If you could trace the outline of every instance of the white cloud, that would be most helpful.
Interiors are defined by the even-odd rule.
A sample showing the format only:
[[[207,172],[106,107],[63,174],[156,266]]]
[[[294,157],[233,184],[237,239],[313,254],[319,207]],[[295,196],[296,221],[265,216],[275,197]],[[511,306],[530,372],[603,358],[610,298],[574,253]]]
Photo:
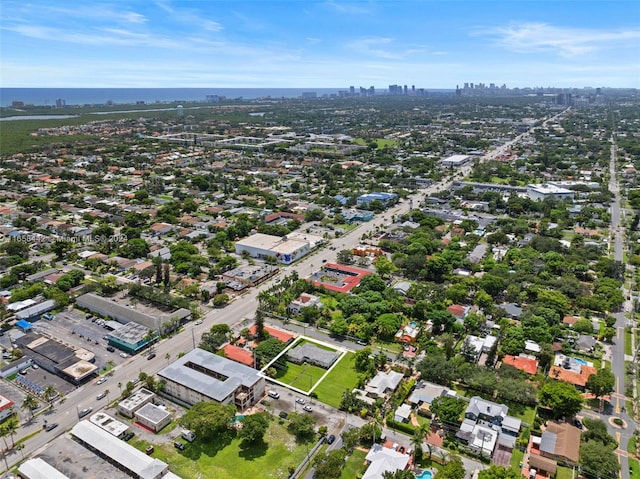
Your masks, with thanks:
[[[323,3],[324,6],[329,9],[341,14],[354,15],[362,15],[369,14],[373,13],[374,5],[370,2],[363,3],[361,2],[344,2],[346,3],[331,0]]]
[[[166,2],[159,2],[155,4],[161,9],[169,14],[172,20],[211,32],[217,32],[223,30],[223,26],[218,22],[205,18],[204,17],[202,12],[194,9],[175,8]]]
[[[487,35],[496,37],[497,43],[504,48],[519,53],[542,52],[554,52],[563,57],[574,57],[617,46],[637,42],[640,37],[640,29],[620,30],[600,30],[556,27],[545,23],[520,23],[505,27],[501,27],[476,32],[477,35]]]

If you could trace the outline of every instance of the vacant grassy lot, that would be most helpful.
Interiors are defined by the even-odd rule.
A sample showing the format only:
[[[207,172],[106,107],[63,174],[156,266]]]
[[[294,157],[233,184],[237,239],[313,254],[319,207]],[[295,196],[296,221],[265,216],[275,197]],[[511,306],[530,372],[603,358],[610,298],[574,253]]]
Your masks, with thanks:
[[[364,465],[365,458],[367,453],[363,451],[358,450],[354,450],[352,454],[348,457],[339,479],[355,479],[361,476],[366,469]]]
[[[281,425],[275,418],[267,431],[264,444],[246,446],[231,432],[205,444],[197,440],[192,443],[185,443],[185,451],[179,451],[170,444],[154,445],[155,449],[153,456],[168,463],[172,471],[184,479],[214,478],[218,479],[255,478],[284,479],[289,477],[289,466],[297,466],[306,454],[306,446],[297,444],[294,439],[286,430],[285,425]],[[139,440],[131,444],[143,451],[149,443]]]
[[[324,380],[318,385],[314,391],[317,395],[320,401],[338,409],[343,393],[346,389],[352,389],[356,387],[359,379],[358,375],[354,369],[354,353],[347,353],[335,366]]]
[[[279,381],[304,391],[309,391],[325,373],[326,369],[304,363],[305,364],[297,364],[287,361],[287,370],[283,375],[279,369],[277,378]]]

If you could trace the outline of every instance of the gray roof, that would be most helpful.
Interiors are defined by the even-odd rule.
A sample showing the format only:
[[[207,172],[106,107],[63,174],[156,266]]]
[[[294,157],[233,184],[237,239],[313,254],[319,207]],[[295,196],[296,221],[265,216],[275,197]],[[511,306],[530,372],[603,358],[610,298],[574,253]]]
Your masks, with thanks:
[[[507,416],[503,419],[502,426],[503,429],[518,432],[520,429],[522,421],[518,418],[516,418],[511,416]]]
[[[148,403],[139,409],[134,413],[136,417],[141,417],[146,419],[156,424],[160,423],[162,421],[168,416],[170,416],[170,414],[167,410],[155,405],[151,403]]]
[[[121,341],[134,345],[144,340],[144,339],[149,333],[150,329],[141,324],[135,322],[131,322],[116,328],[106,336],[118,339]]]
[[[18,311],[15,315],[16,320],[29,319],[49,311],[53,310],[55,307],[55,300],[47,300],[43,302],[24,309],[20,311]]]
[[[28,282],[32,282],[37,281],[51,274],[57,273],[61,271],[56,268],[51,268],[26,276],[25,280]]]
[[[189,389],[194,390],[209,397],[214,401],[222,402],[240,386],[253,387],[261,378],[256,370],[236,362],[201,349],[196,348],[175,361],[170,365],[157,373],[162,378],[180,384]],[[225,377],[227,379],[218,379],[211,375],[198,371],[188,364],[190,363],[200,368],[211,371],[217,375]]]
[[[465,416],[468,414],[472,414],[476,417],[480,416],[481,414],[487,416],[494,418],[505,418],[508,412],[508,408],[506,405],[494,403],[494,402],[485,400],[477,396],[475,396],[470,399],[470,403],[465,412]]]
[[[549,454],[555,454],[557,438],[557,433],[546,431],[542,433],[540,445],[540,450]]]
[[[323,349],[311,343],[305,343],[292,349],[288,352],[288,356],[293,359],[301,361],[306,360],[328,367],[336,360],[339,355],[338,351],[331,351]]]
[[[84,420],[78,423],[72,428],[71,433],[76,438],[95,449],[113,461],[121,465],[142,479],[155,479],[168,470],[168,465],[160,460],[152,458],[104,430],[88,421]]]
[[[424,381],[420,381],[416,386],[413,392],[409,398],[409,400],[412,404],[425,403],[430,404],[436,398],[445,394],[450,390],[447,387],[431,383]]]

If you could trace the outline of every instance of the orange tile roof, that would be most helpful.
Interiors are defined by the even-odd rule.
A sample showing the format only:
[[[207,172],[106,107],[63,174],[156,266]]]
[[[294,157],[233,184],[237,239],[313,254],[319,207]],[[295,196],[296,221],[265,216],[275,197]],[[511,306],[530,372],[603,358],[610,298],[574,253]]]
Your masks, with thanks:
[[[529,374],[534,375],[537,373],[538,364],[538,360],[521,356],[506,355],[503,359],[503,364],[507,364],[512,366]]]
[[[549,373],[549,377],[578,386],[585,387],[589,376],[596,373],[597,371],[594,367],[583,365],[580,373],[565,369],[559,366],[551,366]]]
[[[285,343],[296,337],[295,335],[284,331],[267,326],[264,326],[264,330],[272,337],[274,337]],[[256,326],[254,324],[249,330],[250,334],[255,335],[256,330]]]
[[[228,344],[223,348],[225,357],[229,359],[251,367],[254,365],[253,354],[249,351],[234,345]]]
[[[583,318],[572,316],[564,316],[562,323],[571,325],[575,324],[578,321],[582,319]]]

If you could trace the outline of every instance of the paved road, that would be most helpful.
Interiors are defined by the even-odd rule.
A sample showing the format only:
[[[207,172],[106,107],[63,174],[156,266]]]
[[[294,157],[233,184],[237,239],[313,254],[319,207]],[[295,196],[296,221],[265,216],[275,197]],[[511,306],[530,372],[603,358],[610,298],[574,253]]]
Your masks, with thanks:
[[[64,404],[58,404],[51,411],[39,416],[33,421],[22,425],[13,440],[17,440],[36,434],[24,442],[25,448],[20,452],[12,450],[7,453],[7,461],[10,467],[14,465],[21,459],[22,455],[27,456],[46,446],[48,442],[73,427],[78,421],[77,410],[90,406],[96,411],[106,406],[106,399],[97,400],[95,396],[108,389],[112,400],[120,391],[120,387],[143,371],[149,374],[154,374],[165,366],[181,352],[189,352],[198,344],[201,334],[216,324],[227,324],[233,327],[239,324],[247,318],[252,318],[257,307],[257,295],[274,284],[274,279],[249,291],[223,309],[208,311],[201,325],[188,324],[179,334],[156,345],[156,358],[149,361],[144,357],[139,355],[131,357],[121,365],[115,368],[109,380],[100,386],[93,382],[84,385],[68,394]],[[293,265],[283,268],[286,274],[296,271],[300,277],[307,277],[325,261],[333,261],[337,250],[351,248],[359,244],[362,236],[388,224],[392,215],[404,214],[409,211],[409,197],[403,202],[370,221],[362,224],[347,234],[329,242],[336,250],[325,248]],[[421,199],[438,191],[450,188],[455,174],[467,175],[471,171],[472,165],[467,165],[462,167],[452,176],[421,190],[410,197],[414,205],[419,205]],[[514,145],[533,133],[533,129],[519,135],[512,140],[489,152],[480,161],[486,161],[503,154]],[[49,423],[59,423],[58,427],[48,433],[42,430],[45,419]],[[554,120],[565,113],[565,111],[546,121]]]

